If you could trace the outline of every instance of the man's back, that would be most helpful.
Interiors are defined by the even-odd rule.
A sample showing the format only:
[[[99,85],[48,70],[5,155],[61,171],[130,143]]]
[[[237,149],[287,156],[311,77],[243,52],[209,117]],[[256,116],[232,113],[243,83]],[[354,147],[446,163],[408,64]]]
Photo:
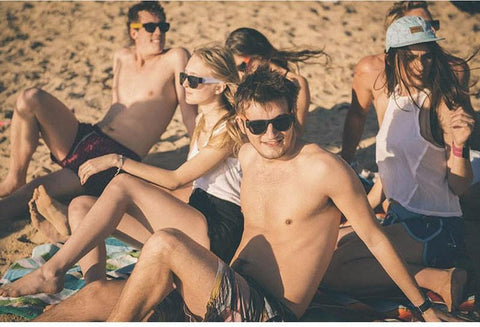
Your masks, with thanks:
[[[239,156],[243,172],[241,196],[242,206],[245,218],[245,225],[243,237],[232,266],[236,271],[254,278],[259,283],[269,292],[280,299],[298,315],[304,311],[315,291],[327,267],[334,249],[340,218],[340,213],[327,196],[331,182],[324,180],[331,174],[346,167],[339,159],[316,145],[299,143],[294,155],[285,160],[274,160],[266,164],[252,146],[247,144],[242,149]]]
[[[158,141],[160,135],[164,132],[174,113],[178,103],[175,85],[175,73],[182,70],[188,59],[188,52],[182,48],[175,48],[167,50],[160,54],[153,56],[142,62],[138,60],[134,48],[120,50],[115,54],[114,63],[113,105],[99,124],[104,132],[122,144],[131,149],[141,156],[146,155],[151,146]]]

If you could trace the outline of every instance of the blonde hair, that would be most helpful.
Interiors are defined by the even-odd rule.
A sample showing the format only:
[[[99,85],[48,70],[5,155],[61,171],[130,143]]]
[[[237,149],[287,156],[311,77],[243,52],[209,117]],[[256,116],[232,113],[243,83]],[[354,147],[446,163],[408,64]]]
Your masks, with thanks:
[[[211,71],[213,77],[224,82],[225,88],[221,96],[221,103],[228,112],[216,123],[212,129],[210,138],[208,145],[217,148],[222,148],[227,146],[231,146],[235,156],[239,151],[238,141],[242,136],[235,122],[235,118],[236,114],[234,104],[234,96],[240,79],[232,53],[223,47],[214,44],[214,46],[195,49],[193,54],[199,57],[202,61]],[[196,125],[193,135],[192,140],[196,140],[206,124],[203,115]],[[214,135],[212,133],[224,124],[226,126],[225,131]]]
[[[423,8],[425,10],[431,15],[430,11],[428,9],[428,3],[425,1],[399,1],[394,3],[387,13],[384,24],[385,30],[396,20],[406,15],[405,13],[411,10],[419,8]]]

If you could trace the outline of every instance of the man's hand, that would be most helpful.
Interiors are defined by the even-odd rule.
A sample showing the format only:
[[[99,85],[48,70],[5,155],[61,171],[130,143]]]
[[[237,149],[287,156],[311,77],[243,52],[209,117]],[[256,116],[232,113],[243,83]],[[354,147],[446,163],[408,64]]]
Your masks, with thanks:
[[[119,167],[120,162],[119,161],[119,154],[107,154],[87,161],[80,166],[78,171],[78,175],[80,179],[81,184],[84,185],[89,178],[90,177],[95,174],[113,167]]]

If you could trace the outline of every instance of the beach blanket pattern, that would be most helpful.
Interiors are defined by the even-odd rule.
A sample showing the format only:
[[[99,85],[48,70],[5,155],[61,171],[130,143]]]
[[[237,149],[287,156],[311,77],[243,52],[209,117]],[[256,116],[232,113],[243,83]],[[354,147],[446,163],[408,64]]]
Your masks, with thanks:
[[[64,278],[64,288],[60,293],[54,294],[40,294],[29,296],[24,296],[16,298],[0,297],[0,314],[14,314],[28,319],[32,319],[39,315],[47,305],[59,303],[75,293],[85,285],[79,266],[77,265],[69,270]],[[136,249],[110,236],[105,242],[107,253],[107,275],[111,278],[126,278],[131,272],[138,258],[140,252]],[[32,253],[32,257],[19,260],[12,264],[0,281],[3,284],[11,283],[32,271],[40,267],[59,250],[62,244],[46,244],[35,247]]]

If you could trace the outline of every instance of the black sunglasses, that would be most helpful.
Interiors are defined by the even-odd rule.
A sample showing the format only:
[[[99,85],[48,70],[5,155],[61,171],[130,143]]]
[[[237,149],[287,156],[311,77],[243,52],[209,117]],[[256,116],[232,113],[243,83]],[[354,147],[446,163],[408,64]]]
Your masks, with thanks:
[[[155,23],[151,22],[143,24],[139,23],[131,23],[130,26],[132,28],[139,28],[143,27],[148,33],[154,33],[157,27],[161,30],[160,31],[164,33],[168,31],[171,25],[167,22],[162,21],[162,22]]]
[[[438,20],[431,20],[429,21],[428,21],[434,30],[437,31],[440,29],[440,21]]]
[[[221,81],[213,78],[204,77],[200,77],[189,75],[182,71],[179,75],[179,80],[182,86],[186,79],[188,82],[189,87],[194,89],[198,87],[200,83],[201,84],[214,84],[221,83]]]
[[[282,132],[290,129],[295,119],[295,117],[291,114],[283,114],[269,120],[245,120],[245,124],[252,134],[256,135],[260,135],[266,132],[269,124],[272,124],[273,128],[278,131]]]

